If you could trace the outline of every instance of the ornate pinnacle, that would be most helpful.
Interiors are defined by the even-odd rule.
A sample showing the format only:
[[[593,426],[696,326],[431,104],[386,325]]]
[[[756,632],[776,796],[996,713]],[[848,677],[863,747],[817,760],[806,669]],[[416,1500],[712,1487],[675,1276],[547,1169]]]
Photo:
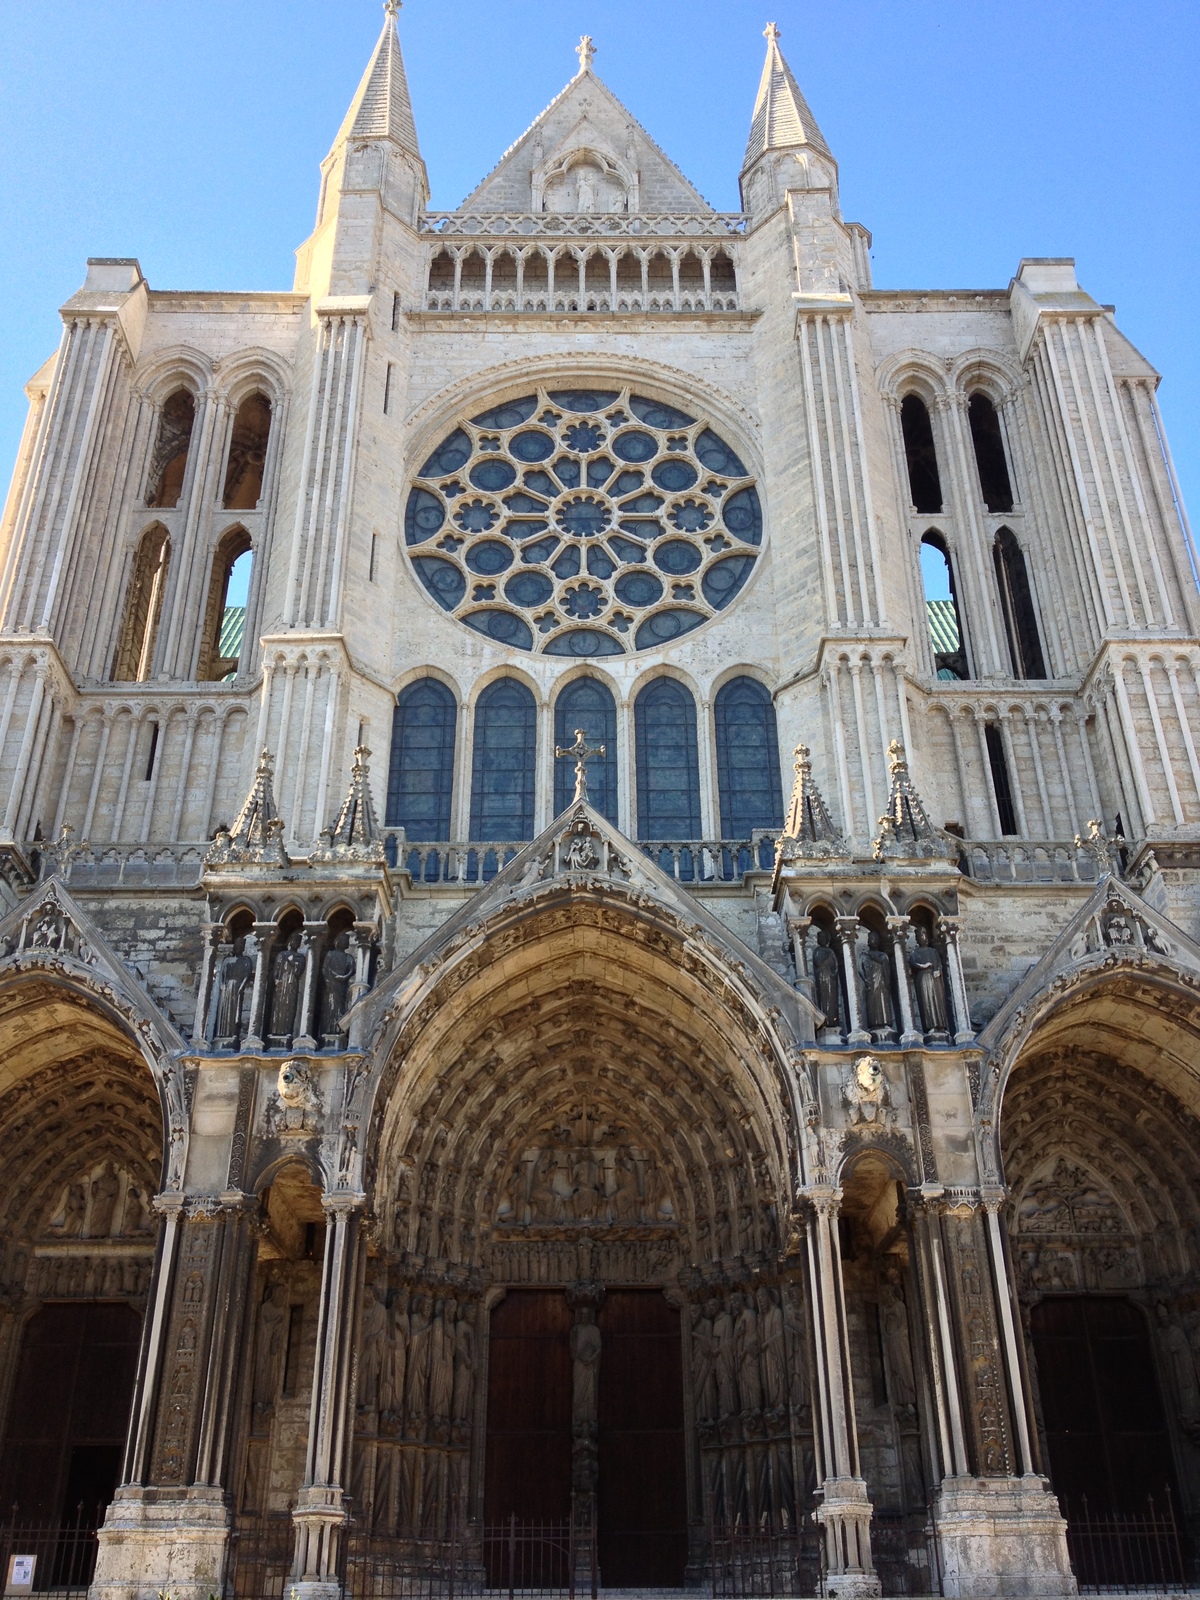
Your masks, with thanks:
[[[557,758],[575,758],[575,790],[572,803],[588,802],[587,773],[587,761],[593,757],[603,757],[606,753],[606,747],[602,744],[593,748],[587,747],[585,731],[581,728],[576,728],[574,744],[568,747],[556,747],[555,754]]]
[[[777,42],[780,37],[780,30],[775,22],[769,22],[764,32],[764,37],[771,43]]]
[[[403,0],[385,0],[384,7],[385,15],[389,18],[395,20],[402,6]]]
[[[579,45],[575,48],[580,60],[580,65],[577,76],[591,71],[596,49],[591,36],[586,34],[581,37]]]

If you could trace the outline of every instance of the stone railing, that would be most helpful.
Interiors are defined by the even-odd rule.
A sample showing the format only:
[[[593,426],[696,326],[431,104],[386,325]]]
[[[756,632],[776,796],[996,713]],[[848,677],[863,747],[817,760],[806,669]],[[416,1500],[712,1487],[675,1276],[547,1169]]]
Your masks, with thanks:
[[[73,852],[60,868],[60,877],[72,890],[164,888],[195,889],[199,883],[207,843],[177,842],[166,844],[115,844],[83,848]],[[54,850],[45,850],[42,859],[43,874],[52,870]]]
[[[775,842],[779,835],[779,830],[755,830],[749,839],[736,840],[664,841],[640,842],[639,849],[665,872],[677,881],[686,885],[735,884],[742,882],[748,872],[773,870],[775,854]]]
[[[1010,837],[994,841],[963,841],[960,850],[959,866],[965,875],[978,882],[1006,885],[1076,883],[1095,886],[1102,872],[1096,852],[1086,844],[1078,845],[1072,841],[1025,840]]]
[[[441,884],[477,888],[491,881],[529,841],[470,842],[466,841],[434,842],[410,842],[405,839],[404,829],[384,829],[385,855],[389,865],[396,869],[407,871],[414,886]]]
[[[421,232],[443,236],[520,236],[589,237],[604,236],[693,237],[737,235],[745,231],[747,217],[741,213],[522,213],[430,212],[421,220]]]
[[[455,885],[474,889],[491,881],[526,845],[527,841],[494,841],[407,842],[402,829],[384,829],[386,858],[392,867],[408,872],[413,885]],[[748,872],[772,870],[777,831],[761,830],[742,840],[663,841],[641,842],[637,848],[670,876],[687,887],[741,883]]]
[[[497,287],[490,290],[463,288],[430,288],[425,295],[425,310],[434,312],[512,314],[544,312],[569,313],[585,312],[619,314],[630,313],[702,314],[739,311],[739,295],[733,290],[654,290],[643,293],[640,289],[620,290],[615,294],[596,290],[524,290],[519,294],[511,289]]]

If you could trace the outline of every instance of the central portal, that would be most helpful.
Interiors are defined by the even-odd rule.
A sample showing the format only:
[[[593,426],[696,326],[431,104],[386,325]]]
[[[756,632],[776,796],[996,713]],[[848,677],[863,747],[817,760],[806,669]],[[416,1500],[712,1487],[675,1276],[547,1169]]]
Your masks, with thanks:
[[[687,1554],[682,1372],[679,1313],[656,1288],[608,1290],[597,1313],[588,1305],[570,1306],[565,1290],[513,1290],[492,1311],[489,1346],[485,1520],[489,1523],[563,1521],[570,1515],[572,1491],[596,1494],[600,1578],[605,1587],[682,1587]]]

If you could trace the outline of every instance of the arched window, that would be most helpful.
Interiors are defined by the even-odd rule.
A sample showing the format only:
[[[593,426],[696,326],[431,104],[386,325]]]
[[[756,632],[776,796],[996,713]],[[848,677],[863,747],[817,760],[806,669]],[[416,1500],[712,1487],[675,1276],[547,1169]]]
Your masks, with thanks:
[[[253,558],[250,537],[244,528],[230,529],[218,543],[213,559],[208,598],[196,674],[197,681],[221,681],[232,677],[237,672],[243,648]]]
[[[782,796],[775,712],[768,690],[751,677],[739,677],[723,685],[715,700],[716,745],[722,833],[725,838],[746,838],[754,829],[773,829],[782,826]]]
[[[532,692],[514,678],[502,678],[484,690],[475,706],[470,837],[474,841],[528,840],[533,837],[535,768],[536,708]]]
[[[272,410],[270,400],[261,393],[254,393],[241,402],[234,418],[224,487],[223,504],[226,509],[255,509],[261,496],[266,454],[271,424]]]
[[[932,428],[928,411],[924,403],[918,396],[911,394],[904,397],[901,406],[901,423],[913,506],[920,514],[936,514],[942,511],[943,499]]]
[[[1024,553],[1012,531],[1005,526],[997,531],[993,549],[995,568],[1015,677],[1041,679],[1047,676]]]
[[[170,509],[178,505],[186,469],[195,417],[195,400],[189,389],[181,388],[170,395],[164,404],[160,415],[158,435],[148,478],[149,487],[146,504],[153,507]]]
[[[134,559],[121,633],[112,674],[114,681],[145,681],[151,674],[170,555],[170,543],[166,530],[156,523],[143,534]]]
[[[428,677],[410,685],[400,694],[394,711],[385,825],[405,828],[407,839],[422,842],[450,840],[454,755],[457,709],[453,693],[437,680]]]
[[[591,677],[581,677],[568,684],[555,701],[555,745],[564,748],[573,743],[576,729],[582,728],[589,747],[605,746],[605,756],[592,758],[588,764],[588,792],[591,805],[616,826],[618,818],[616,733],[616,709],[612,694],[604,684]],[[554,772],[554,812],[557,817],[570,804],[574,793],[574,763],[568,758],[556,758]]]
[[[1007,513],[1013,510],[1013,495],[999,419],[992,401],[984,394],[978,392],[971,395],[968,402],[968,414],[982,496],[987,509],[992,512]]]
[[[695,701],[689,691],[672,678],[658,678],[641,691],[635,703],[638,838],[644,840],[697,840],[701,830]]]
[[[953,570],[945,542],[939,534],[931,532],[922,537],[920,552],[921,573],[926,605],[927,621],[937,678],[947,680],[967,679],[969,674],[960,614],[956,598]]]

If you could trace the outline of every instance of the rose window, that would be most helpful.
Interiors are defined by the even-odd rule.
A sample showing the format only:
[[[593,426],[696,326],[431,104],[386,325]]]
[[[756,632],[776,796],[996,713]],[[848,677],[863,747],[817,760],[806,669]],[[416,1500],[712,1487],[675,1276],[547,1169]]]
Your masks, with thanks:
[[[704,420],[634,392],[589,390],[541,390],[461,421],[424,463],[409,493],[404,533],[414,569],[433,600],[473,629],[506,646],[574,657],[613,655],[662,647],[710,619],[731,603],[750,577],[763,535],[761,505],[752,478],[736,452]]]

